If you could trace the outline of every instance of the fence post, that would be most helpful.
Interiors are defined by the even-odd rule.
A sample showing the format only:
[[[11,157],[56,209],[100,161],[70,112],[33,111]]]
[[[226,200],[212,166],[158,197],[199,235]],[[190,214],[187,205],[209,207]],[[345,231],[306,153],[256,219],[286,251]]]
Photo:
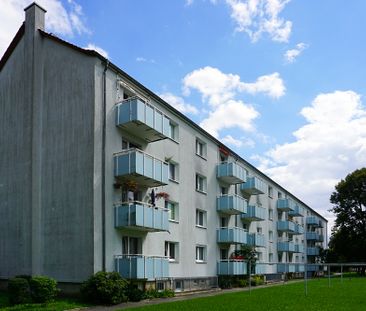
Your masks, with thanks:
[[[308,294],[307,279],[307,265],[305,262],[304,269],[304,278],[305,292],[305,296],[309,295]]]
[[[330,265],[328,265],[328,287],[330,287]]]
[[[343,266],[341,263],[341,283],[343,283]]]
[[[249,272],[248,270],[249,276],[249,291],[251,295],[251,262],[249,259]]]

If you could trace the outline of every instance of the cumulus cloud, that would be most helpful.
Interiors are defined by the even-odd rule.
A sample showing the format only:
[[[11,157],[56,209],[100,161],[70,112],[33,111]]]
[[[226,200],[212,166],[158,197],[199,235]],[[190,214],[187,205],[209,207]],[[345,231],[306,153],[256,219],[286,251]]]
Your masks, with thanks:
[[[136,57],[136,61],[139,62],[145,63],[147,62],[151,63],[155,63],[157,62],[153,59],[147,59],[143,57],[139,56],[140,57]]]
[[[289,63],[293,63],[296,59],[308,46],[307,44],[300,42],[302,43],[298,43],[294,49],[287,50],[284,55],[285,60]]]
[[[165,93],[159,94],[159,96],[172,106],[179,111],[183,113],[192,114],[198,114],[198,111],[196,107],[190,104],[186,103],[184,99],[171,93],[167,92]]]
[[[264,157],[256,157],[261,164],[260,169],[301,198],[311,206],[326,216],[332,216],[326,211],[330,208],[329,197],[335,185],[350,172],[365,165],[366,153],[366,111],[362,104],[360,95],[352,91],[336,91],[332,93],[319,94],[309,106],[302,108],[301,113],[307,123],[293,133],[295,141],[279,145],[268,151]]]
[[[60,0],[38,0],[37,3],[47,10],[46,19],[46,30],[61,35],[71,37],[77,34],[90,33],[90,31],[85,24],[82,8],[75,0],[68,0],[66,8]],[[28,0],[1,0],[0,21],[0,55],[3,55],[6,49],[9,45],[16,32],[24,20],[24,9],[32,2]]]
[[[222,142],[228,145],[234,146],[237,147],[241,147],[246,146],[244,147],[252,148],[255,146],[255,142],[251,139],[243,137],[242,137],[239,139],[237,139],[231,136],[231,135],[227,135],[221,139]]]
[[[83,48],[85,49],[94,50],[96,51],[104,57],[107,58],[109,58],[109,56],[108,52],[100,47],[99,47],[92,43],[90,43],[85,47]]]
[[[263,34],[268,34],[273,41],[282,42],[288,42],[291,32],[292,26],[292,22],[279,17],[279,15],[285,7],[291,0],[225,0],[231,9],[231,17],[237,24],[236,30],[240,32],[245,32],[250,38],[254,42],[260,39]]]
[[[271,97],[277,98],[283,96],[285,93],[285,87],[283,81],[278,73],[274,73],[269,75],[265,75],[258,78],[255,82],[251,83],[241,82],[239,75],[230,74],[226,74],[220,71],[219,69],[208,66],[195,70],[184,77],[183,82],[183,92],[186,96],[190,94],[191,89],[195,89],[201,93],[204,100],[208,100],[210,105],[217,106],[233,98],[237,92],[247,92],[252,94],[263,93]]]

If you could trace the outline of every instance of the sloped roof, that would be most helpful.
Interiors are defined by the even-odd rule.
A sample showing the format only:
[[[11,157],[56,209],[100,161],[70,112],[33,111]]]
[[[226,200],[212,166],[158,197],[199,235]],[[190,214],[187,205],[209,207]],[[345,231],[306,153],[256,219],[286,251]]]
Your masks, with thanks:
[[[25,23],[23,23],[21,27],[19,29],[9,46],[5,52],[3,56],[0,61],[0,71],[2,70],[5,65],[7,61],[10,57],[12,53],[23,36],[25,31]]]

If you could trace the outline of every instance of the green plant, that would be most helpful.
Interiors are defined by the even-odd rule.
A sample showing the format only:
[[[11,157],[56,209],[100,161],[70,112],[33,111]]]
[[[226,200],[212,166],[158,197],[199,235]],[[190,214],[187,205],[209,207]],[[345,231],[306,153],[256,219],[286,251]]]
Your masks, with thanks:
[[[29,284],[31,293],[31,295],[33,302],[41,303],[50,302],[54,300],[57,295],[59,291],[57,288],[57,281],[49,277],[45,276],[34,276],[29,280]]]
[[[232,282],[231,277],[225,276],[220,276],[218,280],[218,284],[221,289],[227,289],[232,288]]]
[[[31,295],[28,281],[24,278],[16,277],[8,280],[8,287],[9,301],[11,305],[29,303],[31,302]]]
[[[251,284],[252,286],[256,286],[263,285],[264,284],[264,280],[262,276],[256,275],[255,275],[251,277]]]
[[[173,290],[169,289],[165,289],[165,290],[159,292],[160,295],[158,296],[161,298],[168,298],[173,297],[175,296],[175,292]]]
[[[83,298],[90,302],[105,304],[116,304],[127,301],[127,290],[128,282],[120,276],[120,274],[116,272],[106,272],[100,271],[93,275],[86,281],[82,285],[80,290]]]
[[[238,286],[241,287],[247,287],[248,285],[248,280],[244,279],[239,279],[238,282]]]
[[[145,290],[145,295],[144,295],[146,299],[161,298],[166,298],[173,297],[175,296],[175,292],[173,290],[167,289],[160,291],[151,288],[146,291]]]
[[[145,299],[145,292],[137,288],[138,287],[134,284],[129,284],[127,288],[126,293],[129,302],[130,301],[137,302],[143,300],[141,299]]]

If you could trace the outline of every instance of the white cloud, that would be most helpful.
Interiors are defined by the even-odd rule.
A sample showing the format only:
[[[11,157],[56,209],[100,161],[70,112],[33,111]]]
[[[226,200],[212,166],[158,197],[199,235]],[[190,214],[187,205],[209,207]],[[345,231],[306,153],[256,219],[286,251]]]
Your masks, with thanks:
[[[242,101],[230,100],[217,107],[212,111],[210,112],[208,117],[199,124],[208,132],[215,137],[219,137],[219,130],[226,129],[236,127],[248,132],[253,132],[255,129],[253,122],[259,115],[259,113],[252,106],[244,104]]]
[[[141,56],[137,57],[136,56],[136,61],[139,62],[144,62],[155,63],[157,62],[153,59],[147,59],[143,57],[139,57]]]
[[[46,30],[61,35],[71,37],[76,34],[90,33],[84,22],[82,7],[73,0],[68,0],[66,9],[60,0],[38,0],[37,3],[47,10],[46,17]],[[0,21],[0,55],[3,55],[6,49],[9,45],[12,39],[24,20],[24,8],[28,6],[31,2],[30,0],[1,0]]]
[[[201,93],[204,101],[208,99],[210,106],[217,106],[233,98],[237,92],[247,92],[252,94],[261,93],[267,94],[268,96],[276,98],[283,96],[285,93],[285,87],[283,82],[278,73],[274,73],[270,75],[261,76],[253,83],[249,83],[241,82],[239,75],[230,74],[226,74],[220,71],[219,69],[208,66],[193,71],[185,76],[183,80],[183,92],[185,95],[189,95],[191,89],[195,89]]]
[[[241,139],[236,139],[230,135],[227,135],[221,139],[222,142],[228,145],[231,145],[239,148],[240,147],[245,147],[252,148],[255,146],[255,142],[251,139],[243,137],[239,138]]]
[[[159,94],[160,97],[179,111],[183,113],[192,114],[198,114],[198,111],[196,107],[190,104],[186,103],[182,97],[176,96],[171,93],[167,92],[165,93]]]
[[[360,95],[352,91],[336,91],[332,93],[321,94],[316,97],[310,105],[301,110],[301,115],[306,119],[307,123],[293,133],[296,141],[279,145],[268,151],[265,157],[257,158],[261,163],[260,168],[270,176],[324,215],[331,215],[326,211],[330,208],[329,197],[336,184],[349,173],[354,170],[365,166],[366,160],[366,111],[361,102]]]
[[[279,15],[284,8],[291,0],[226,0],[226,3],[230,6],[232,19],[236,22],[237,26],[236,31],[247,33],[251,40],[254,42],[260,39],[263,34],[267,33],[273,41],[282,42],[287,42],[291,33],[292,23],[291,21],[287,21],[279,17]]]
[[[108,52],[100,47],[99,47],[92,43],[90,43],[85,47],[83,48],[85,49],[94,50],[96,51],[104,57],[107,58],[109,58],[109,56]]]
[[[285,60],[289,63],[293,63],[298,56],[308,47],[308,45],[304,43],[298,43],[294,49],[287,50],[284,55]]]

